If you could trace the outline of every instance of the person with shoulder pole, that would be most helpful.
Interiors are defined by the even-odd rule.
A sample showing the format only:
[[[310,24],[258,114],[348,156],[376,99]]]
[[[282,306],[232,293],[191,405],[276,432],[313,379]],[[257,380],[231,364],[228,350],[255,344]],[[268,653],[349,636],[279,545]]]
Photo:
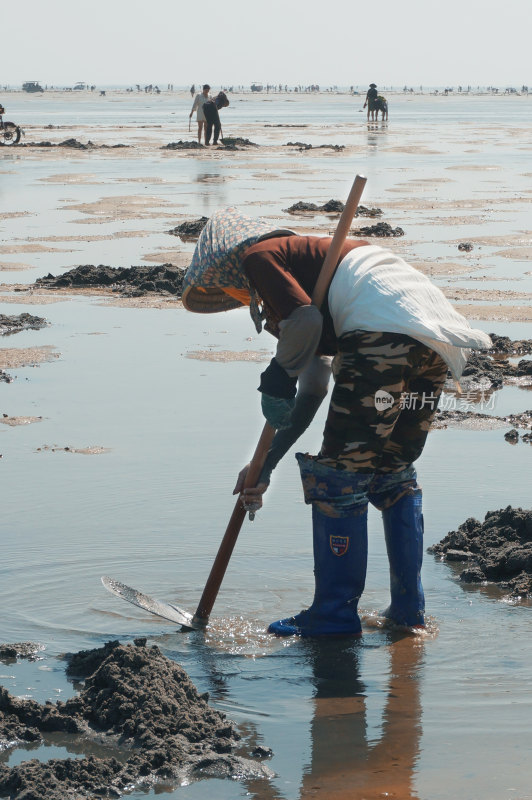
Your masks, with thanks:
[[[320,273],[332,241],[329,236],[297,235],[287,230],[277,230],[232,208],[215,213],[202,231],[183,285],[182,300],[186,309],[204,314],[248,306],[257,332],[263,328],[278,339],[275,356],[260,377],[261,408],[266,421],[276,431],[258,480],[246,481],[247,467],[240,472],[235,489],[246,509],[258,511],[276,465],[313,419],[327,392],[333,356],[334,383],[320,452],[316,456],[298,453],[305,502],[312,506],[315,594],[311,606],[299,613],[271,623],[268,631],[281,636],[362,635],[357,605],[366,583],[368,501],[382,512],[390,572],[391,603],[383,614],[394,624],[408,628],[424,627],[424,597],[420,574],[423,549],[423,523],[421,497],[414,464],[421,454],[449,368],[455,380],[461,376],[470,350],[491,347],[491,340],[483,331],[473,329],[429,279],[393,252],[360,239],[343,239],[333,264],[334,276],[319,295]]]

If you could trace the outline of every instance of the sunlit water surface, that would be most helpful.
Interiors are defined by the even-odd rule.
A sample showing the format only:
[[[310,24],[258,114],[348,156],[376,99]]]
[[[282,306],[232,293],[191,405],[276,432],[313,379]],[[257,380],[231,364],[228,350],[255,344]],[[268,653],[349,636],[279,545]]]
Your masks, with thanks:
[[[272,747],[273,782],[204,781],[168,790],[163,796],[189,798],[318,798],[524,799],[532,797],[530,755],[532,707],[532,618],[528,604],[509,604],[497,589],[464,587],[453,568],[426,554],[423,571],[430,634],[406,637],[379,626],[378,614],[388,603],[388,571],[380,517],[371,511],[369,571],[362,605],[365,635],[360,642],[277,641],[264,633],[267,623],[308,605],[313,591],[310,510],[304,505],[293,452],[278,467],[263,509],[253,523],[246,520],[206,633],[186,633],[106,593],[99,579],[104,574],[194,612],[234,504],[232,492],[237,473],[252,452],[262,425],[257,388],[261,364],[243,361],[216,363],[189,357],[196,350],[257,350],[268,360],[274,340],[255,334],[246,310],[207,318],[173,310],[117,308],[83,297],[36,307],[22,301],[2,305],[2,314],[36,313],[46,317],[50,327],[2,339],[2,347],[55,346],[61,358],[37,367],[9,370],[16,380],[0,389],[3,414],[43,417],[37,424],[0,428],[3,545],[0,567],[1,642],[33,640],[46,646],[38,662],[0,663],[0,682],[16,695],[55,700],[73,695],[75,687],[65,679],[63,653],[144,636],[184,666],[200,690],[239,725],[245,741]],[[32,236],[105,233],[119,225],[91,225],[58,206],[144,192],[181,204],[183,219],[209,213],[219,205],[253,202],[252,212],[280,218],[287,199],[325,200],[343,196],[355,171],[369,174],[367,205],[420,196],[420,189],[391,192],[404,180],[447,176],[453,181],[430,186],[431,199],[495,197],[507,213],[495,206],[494,221],[445,228],[436,210],[408,211],[407,238],[396,246],[428,258],[457,259],[455,239],[526,230],[522,142],[501,129],[507,123],[519,134],[525,127],[524,98],[508,98],[508,114],[480,97],[473,119],[454,98],[426,98],[399,98],[388,128],[369,131],[360,118],[351,132],[361,151],[303,162],[304,154],[265,153],[264,164],[276,163],[275,181],[252,178],[257,169],[241,152],[220,160],[211,154],[169,159],[145,148],[138,159],[65,154],[40,162],[22,150],[0,153],[2,211],[31,211],[31,216],[3,219],[3,239],[13,244]],[[530,445],[506,443],[503,430],[469,431],[451,429],[433,431],[417,467],[423,488],[427,547],[468,518],[509,505],[530,507]],[[156,248],[192,249],[164,233],[177,222],[156,217],[122,223],[147,236],[72,244],[75,251],[2,255],[2,260],[29,262],[30,269],[1,272],[4,282],[19,283],[81,263],[137,264]],[[470,260],[508,288],[530,287],[529,264],[493,255],[500,247],[485,247]],[[323,138],[327,114],[353,126],[353,100],[327,98],[319,109],[298,99],[297,112],[317,126],[296,139]],[[250,99],[235,108],[232,129],[293,119],[279,103],[249,105]],[[75,119],[80,125],[129,124],[139,109],[115,103],[115,117],[101,99]],[[531,390],[510,386],[495,395],[490,414],[516,413],[531,407]],[[79,755],[68,741],[50,740],[36,750],[4,752],[2,759],[12,765],[25,758]],[[73,124],[64,104],[43,99],[38,124]],[[469,154],[463,131],[489,126],[491,112],[498,134]],[[483,322],[478,327],[517,338],[532,338],[532,324]],[[297,448],[314,452],[319,448],[324,408]],[[30,99],[12,95],[9,116],[31,123]],[[49,182],[43,178],[76,172],[93,174],[100,183]],[[496,164],[494,173],[447,169],[470,161]],[[141,175],[164,178],[170,184],[133,183],[125,189],[119,181]],[[393,153],[411,139],[436,153]],[[168,97],[163,110],[143,109],[163,126],[170,107]],[[216,185],[193,178],[205,173],[232,177]],[[86,455],[65,448],[105,447],[104,454]],[[450,117],[440,110],[448,99]],[[494,179],[493,193],[482,182]],[[84,133],[94,141],[98,128]],[[138,791],[133,798],[156,796]]]

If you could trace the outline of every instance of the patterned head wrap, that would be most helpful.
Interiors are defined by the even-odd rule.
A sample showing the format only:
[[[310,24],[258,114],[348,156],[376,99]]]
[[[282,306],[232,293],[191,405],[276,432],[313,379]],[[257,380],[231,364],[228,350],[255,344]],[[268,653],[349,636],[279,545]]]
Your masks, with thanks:
[[[246,290],[250,296],[250,313],[258,333],[262,330],[262,312],[259,307],[260,299],[242,268],[242,256],[247,249],[258,241],[278,236],[291,235],[295,233],[287,229],[272,229],[268,223],[244,215],[232,206],[217,212],[210,218],[201,233],[190,264],[183,281],[182,302],[188,310],[200,313],[212,313],[234,309],[243,305],[238,300],[224,292],[224,288]]]

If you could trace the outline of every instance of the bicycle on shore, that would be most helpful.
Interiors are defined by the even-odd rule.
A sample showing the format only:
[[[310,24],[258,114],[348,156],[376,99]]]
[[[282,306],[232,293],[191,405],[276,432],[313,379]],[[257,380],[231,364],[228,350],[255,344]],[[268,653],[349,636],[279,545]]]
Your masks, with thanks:
[[[5,111],[4,107],[0,103],[0,145],[17,145],[23,132],[21,128],[11,121],[4,121],[3,118]]]

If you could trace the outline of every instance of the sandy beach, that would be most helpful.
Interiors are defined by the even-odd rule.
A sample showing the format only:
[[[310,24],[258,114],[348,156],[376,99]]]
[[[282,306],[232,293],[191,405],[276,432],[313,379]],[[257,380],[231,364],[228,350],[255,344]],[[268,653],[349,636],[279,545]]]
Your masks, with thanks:
[[[265,506],[253,523],[246,522],[206,632],[189,633],[107,594],[99,581],[104,574],[194,612],[233,506],[232,490],[238,473],[253,451],[262,423],[256,388],[263,363],[273,355],[274,339],[256,333],[245,308],[223,315],[189,315],[176,293],[115,285],[47,287],[39,280],[81,267],[187,269],[196,242],[172,230],[230,205],[299,233],[333,233],[339,214],[321,211],[289,212],[293,204],[345,200],[355,173],[368,176],[363,205],[383,212],[378,218],[357,217],[352,230],[384,222],[405,234],[375,239],[426,274],[477,328],[525,344],[532,340],[532,253],[530,145],[530,96],[389,94],[390,122],[367,123],[361,97],[345,93],[233,93],[221,115],[225,145],[195,148],[195,123],[189,128],[190,94],[179,90],[153,95],[109,89],[104,97],[90,92],[5,93],[6,115],[25,130],[20,145],[0,148],[0,314],[40,316],[46,324],[0,332],[2,515],[5,533],[2,566],[0,643],[35,642],[39,647],[30,657],[0,655],[0,683],[13,697],[42,704],[78,697],[80,685],[65,672],[65,654],[141,637],[183,668],[217,713],[226,714],[238,735],[231,741],[223,772],[163,770],[145,784],[132,766],[117,790],[136,800],[159,795],[197,800],[212,792],[220,800],[376,799],[425,800],[528,798],[529,794],[531,599],[483,578],[472,584],[459,580],[464,565],[426,553],[423,570],[429,620],[427,635],[406,637],[384,627],[379,613],[388,603],[387,561],[379,514],[370,517],[370,568],[362,603],[364,636],[361,642],[274,641],[264,631],[270,621],[309,605],[313,588],[310,524],[291,450],[277,470]],[[462,424],[456,415],[433,429],[418,467],[425,498],[425,547],[434,546],[471,517],[481,521],[497,508],[530,508],[530,350],[495,354],[506,363],[484,389],[480,364],[462,398],[446,387],[445,408],[475,417],[477,424]],[[47,732],[42,719],[34,742],[0,740],[0,777],[32,760],[109,756],[103,744],[85,750],[82,740]],[[296,449],[317,451],[326,413],[324,406]],[[260,744],[262,766],[239,775],[236,764]]]

